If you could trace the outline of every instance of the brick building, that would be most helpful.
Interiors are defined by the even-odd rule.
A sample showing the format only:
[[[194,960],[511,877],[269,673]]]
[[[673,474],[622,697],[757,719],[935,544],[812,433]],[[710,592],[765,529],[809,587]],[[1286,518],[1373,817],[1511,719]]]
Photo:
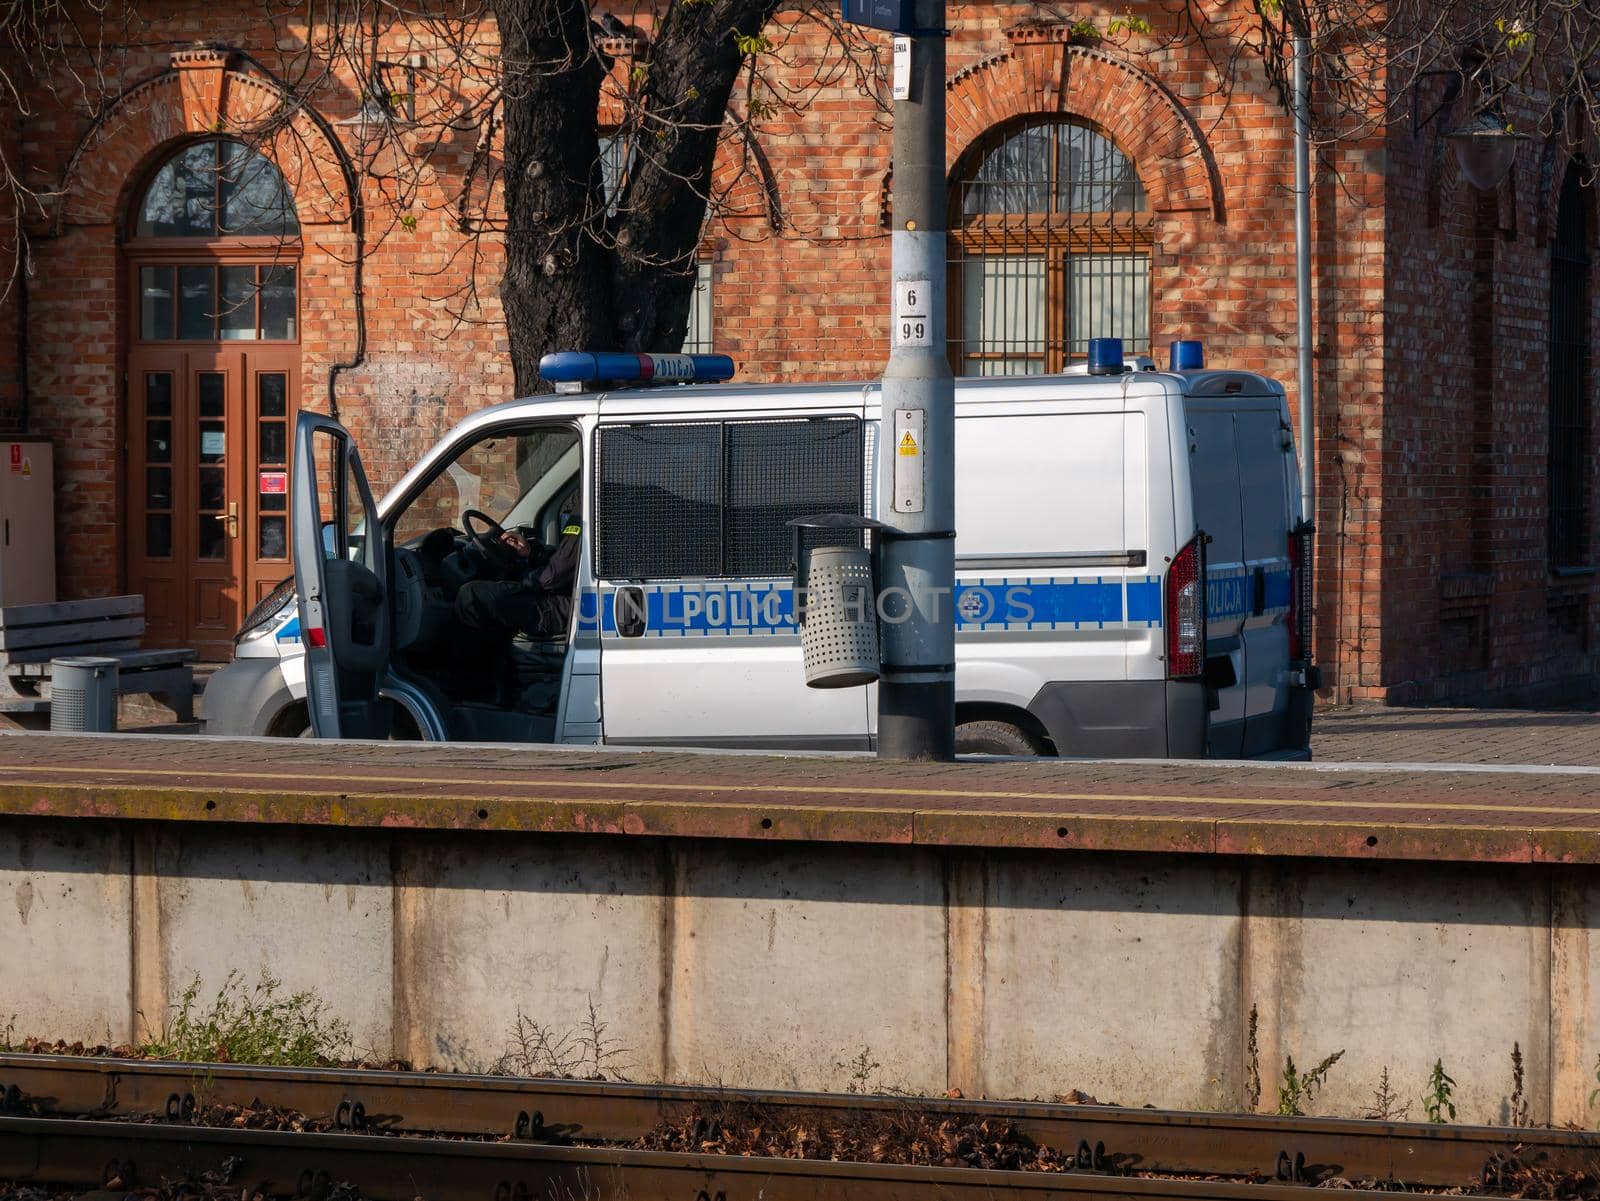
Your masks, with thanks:
[[[494,297],[497,247],[477,242],[475,262],[451,216],[452,182],[474,147],[442,147],[399,212],[373,176],[342,176],[318,145],[339,138],[361,164],[360,87],[335,76],[259,155],[229,139],[280,103],[278,76],[305,46],[305,28],[228,23],[187,0],[151,5],[137,45],[116,55],[115,100],[92,117],[41,95],[37,112],[0,129],[31,181],[60,191],[33,229],[31,280],[0,309],[0,402],[12,425],[56,440],[60,595],[145,592],[153,636],[222,653],[244,607],[289,571],[278,479],[288,418],[297,407],[334,408],[358,436],[374,486],[386,486],[455,419],[512,391]],[[1528,146],[1499,194],[1481,194],[1459,179],[1439,121],[1407,121],[1323,153],[1314,201],[1319,522],[1319,651],[1330,698],[1542,701],[1592,693],[1596,666],[1596,382],[1595,191],[1555,142]],[[952,9],[947,154],[951,183],[952,364],[967,372],[1055,370],[1081,353],[1089,335],[1119,334],[1144,353],[1180,336],[1204,339],[1212,362],[1262,371],[1295,388],[1291,129],[1263,73],[1248,62],[1227,90],[1198,46],[1088,43],[1027,4],[973,4]],[[868,378],[884,361],[890,138],[887,121],[847,74],[813,88],[806,108],[758,122],[769,187],[739,184],[729,213],[708,227],[692,336],[734,355],[745,379]],[[828,52],[823,31],[782,18],[787,68],[805,81]],[[393,30],[393,58],[439,52],[417,31]],[[351,182],[365,190],[368,229],[352,230]],[[195,200],[200,160],[220,182],[209,202]]]

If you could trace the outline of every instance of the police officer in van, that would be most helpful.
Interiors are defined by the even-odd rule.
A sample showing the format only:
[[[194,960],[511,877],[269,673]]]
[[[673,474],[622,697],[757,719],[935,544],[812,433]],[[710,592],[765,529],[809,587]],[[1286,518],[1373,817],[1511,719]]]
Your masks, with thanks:
[[[481,634],[476,649],[495,666],[508,662],[512,641],[518,634],[535,641],[557,641],[565,639],[570,621],[581,542],[581,521],[576,515],[563,515],[560,536],[554,547],[548,549],[520,529],[504,530],[499,541],[520,563],[520,570],[512,579],[474,580],[461,585],[454,601],[454,616],[461,626]]]

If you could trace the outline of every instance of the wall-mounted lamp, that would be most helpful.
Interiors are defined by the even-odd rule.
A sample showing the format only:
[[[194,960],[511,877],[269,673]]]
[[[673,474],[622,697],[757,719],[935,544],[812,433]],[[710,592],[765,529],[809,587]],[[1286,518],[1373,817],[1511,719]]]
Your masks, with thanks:
[[[1491,99],[1471,120],[1444,135],[1454,151],[1462,175],[1474,188],[1491,191],[1501,184],[1510,172],[1522,142],[1528,140],[1528,135],[1514,132],[1500,112],[1498,102]],[[1467,53],[1458,68],[1421,71],[1413,84],[1413,135],[1442,115],[1448,118],[1469,79],[1475,79],[1486,69],[1482,55]],[[1426,118],[1417,116],[1416,101],[1422,78],[1445,76],[1449,79],[1437,106]],[[1492,79],[1485,79],[1492,95]]]
[[[338,126],[351,130],[362,152],[381,143],[390,135],[411,128],[415,123],[416,79],[421,63],[420,57],[414,56],[402,63],[378,61],[364,88],[361,107],[354,115],[337,122]],[[402,72],[405,80],[403,89],[395,87],[391,79],[391,73]]]
[[[1481,190],[1495,190],[1510,172],[1521,144],[1528,140],[1528,135],[1512,131],[1503,118],[1483,110],[1471,121],[1445,135],[1455,152],[1462,175],[1472,186]]]

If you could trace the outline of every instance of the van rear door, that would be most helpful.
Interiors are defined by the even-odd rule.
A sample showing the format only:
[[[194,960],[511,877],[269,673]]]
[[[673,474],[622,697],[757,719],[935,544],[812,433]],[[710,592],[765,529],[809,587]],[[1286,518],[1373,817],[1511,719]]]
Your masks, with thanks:
[[[1243,635],[1248,593],[1244,540],[1244,519],[1234,412],[1210,402],[1190,399],[1186,413],[1189,431],[1193,510],[1197,527],[1210,538],[1206,547],[1207,679],[1217,690],[1218,708],[1212,712],[1209,730],[1210,754],[1219,757],[1238,757],[1243,753],[1246,711],[1247,649]]]
[[[1286,741],[1285,721],[1290,707],[1290,635],[1289,626],[1291,575],[1288,548],[1297,484],[1290,432],[1276,397],[1262,400],[1263,407],[1236,410],[1235,426],[1243,520],[1243,554],[1247,583],[1247,607],[1241,625],[1244,648],[1245,727],[1243,753],[1250,756],[1279,749]]]

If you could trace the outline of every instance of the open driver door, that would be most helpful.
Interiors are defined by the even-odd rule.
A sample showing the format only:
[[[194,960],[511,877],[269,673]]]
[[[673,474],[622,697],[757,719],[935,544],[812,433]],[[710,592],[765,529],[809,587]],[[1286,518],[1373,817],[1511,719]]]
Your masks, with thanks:
[[[343,426],[330,418],[302,410],[296,421],[292,498],[293,558],[306,663],[307,698],[311,724],[318,738],[382,739],[388,737],[391,717],[390,703],[379,695],[388,668],[392,646],[387,545],[354,442]]]

